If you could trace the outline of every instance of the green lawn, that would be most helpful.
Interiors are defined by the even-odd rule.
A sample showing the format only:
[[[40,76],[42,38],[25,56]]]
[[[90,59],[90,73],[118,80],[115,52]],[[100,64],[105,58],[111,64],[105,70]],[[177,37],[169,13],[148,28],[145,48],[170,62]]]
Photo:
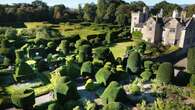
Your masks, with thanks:
[[[47,27],[51,27],[58,30],[63,34],[61,35],[67,36],[72,35],[79,34],[81,38],[86,38],[87,35],[91,35],[96,34],[104,33],[107,31],[104,29],[99,28],[99,26],[98,26],[94,24],[93,24],[90,26],[82,26],[79,24],[78,23],[76,24],[63,23],[57,24],[52,24],[45,22],[26,22],[25,24],[28,29],[30,29],[40,27],[46,26]],[[18,28],[19,31],[24,28]]]
[[[130,46],[135,46],[140,42],[138,41],[127,41],[129,42],[125,42],[117,43],[110,47],[111,50],[115,58],[119,57],[123,57],[125,53],[127,47]]]

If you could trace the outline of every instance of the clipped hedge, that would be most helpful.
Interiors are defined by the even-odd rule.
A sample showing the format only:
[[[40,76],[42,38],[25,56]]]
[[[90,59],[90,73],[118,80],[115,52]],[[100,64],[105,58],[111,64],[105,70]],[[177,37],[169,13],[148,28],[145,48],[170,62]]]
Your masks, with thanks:
[[[81,76],[87,76],[94,77],[95,76],[94,69],[93,65],[91,61],[86,61],[88,62],[84,62],[81,67],[81,74],[80,72]]]
[[[35,103],[35,93],[33,89],[23,89],[21,90],[15,91],[11,96],[11,100],[14,105],[19,108],[28,109],[32,108]]]
[[[104,86],[108,85],[112,78],[110,77],[112,77],[112,73],[108,68],[104,67],[102,68],[96,73],[95,77],[96,81],[100,84],[103,84]]]
[[[113,102],[126,102],[128,100],[127,97],[127,93],[126,95],[125,91],[121,85],[115,81],[112,81],[104,91],[100,97],[101,98],[103,103],[105,104]]]
[[[167,62],[162,63],[159,67],[158,70],[156,77],[157,80],[161,83],[170,83],[174,75],[174,69],[172,64]]]
[[[70,78],[63,76],[65,77],[61,77],[57,82],[56,86],[54,87],[55,89],[54,88],[56,99],[57,97],[57,101],[60,103],[63,103],[69,100],[75,100],[79,98],[79,93],[78,95],[76,84],[69,79]]]
[[[141,65],[141,58],[139,53],[137,52],[133,52],[129,55],[128,59],[127,64],[128,69],[130,69],[131,73],[138,74],[139,71],[140,73]]]

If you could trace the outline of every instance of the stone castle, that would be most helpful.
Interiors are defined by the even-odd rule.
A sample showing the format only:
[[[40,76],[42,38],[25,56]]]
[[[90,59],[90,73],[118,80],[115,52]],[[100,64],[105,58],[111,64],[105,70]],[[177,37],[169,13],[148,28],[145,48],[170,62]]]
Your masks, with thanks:
[[[191,44],[195,44],[195,16],[194,14],[191,18],[187,18],[186,15],[186,11],[183,11],[180,13],[176,10],[173,11],[172,17],[163,17],[163,9],[161,9],[158,15],[149,17],[149,12],[147,8],[145,7],[144,6],[143,11],[133,12],[132,11],[131,18],[131,32],[138,31],[139,31],[143,34],[142,39],[148,42],[154,43],[156,44],[161,43],[165,45],[175,45],[182,48],[189,47],[193,45]]]

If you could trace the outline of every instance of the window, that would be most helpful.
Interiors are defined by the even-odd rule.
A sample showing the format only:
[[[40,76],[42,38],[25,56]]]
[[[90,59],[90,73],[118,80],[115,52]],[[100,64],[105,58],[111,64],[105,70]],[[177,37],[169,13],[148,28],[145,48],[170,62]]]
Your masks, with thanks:
[[[170,32],[174,33],[175,32],[175,28],[171,28],[170,31]]]
[[[134,20],[138,19],[136,18],[138,17],[134,17]]]
[[[149,31],[152,31],[152,27],[149,27]]]

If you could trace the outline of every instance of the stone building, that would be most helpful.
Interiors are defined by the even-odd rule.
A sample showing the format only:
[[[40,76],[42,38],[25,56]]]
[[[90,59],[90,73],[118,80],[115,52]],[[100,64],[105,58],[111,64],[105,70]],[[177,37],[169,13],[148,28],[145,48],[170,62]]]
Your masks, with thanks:
[[[181,14],[176,10],[173,11],[172,17],[163,17],[163,12],[162,8],[160,12],[157,16],[153,16],[144,22],[141,21],[137,21],[135,22],[136,12],[133,12],[132,15],[132,20],[134,24],[131,25],[131,32],[135,31],[139,31],[143,33],[142,39],[149,42],[154,43],[161,43],[165,45],[177,45],[177,46],[182,48],[184,47],[188,47],[194,44],[195,44],[195,14],[194,16],[190,18],[186,18],[186,11],[182,11]],[[140,13],[139,18],[143,18],[143,15],[141,14]],[[139,13],[141,12],[137,12],[137,14]]]

